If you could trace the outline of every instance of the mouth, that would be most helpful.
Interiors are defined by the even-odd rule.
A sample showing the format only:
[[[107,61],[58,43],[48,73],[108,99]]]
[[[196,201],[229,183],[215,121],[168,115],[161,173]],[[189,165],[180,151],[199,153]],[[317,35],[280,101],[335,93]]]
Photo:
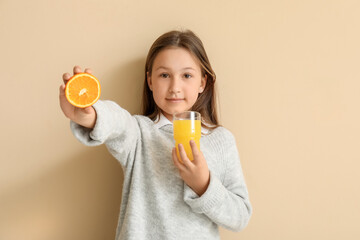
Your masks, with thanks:
[[[166,98],[167,101],[177,103],[175,102],[180,102],[184,100],[184,98]]]

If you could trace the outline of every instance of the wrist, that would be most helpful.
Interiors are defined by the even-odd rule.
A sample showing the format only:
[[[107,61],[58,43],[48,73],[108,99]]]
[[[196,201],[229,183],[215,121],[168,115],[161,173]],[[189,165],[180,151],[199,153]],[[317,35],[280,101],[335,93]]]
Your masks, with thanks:
[[[95,127],[96,121],[97,116],[95,111],[94,110],[94,115],[89,122],[88,128],[93,129]]]
[[[97,116],[96,111],[93,110],[92,112],[88,113],[84,116],[79,119],[80,120],[74,121],[75,122],[80,125],[87,128],[92,129],[95,127]]]
[[[206,179],[205,179],[203,183],[193,189],[194,192],[200,197],[205,193],[210,183],[210,173],[208,173],[208,175]]]

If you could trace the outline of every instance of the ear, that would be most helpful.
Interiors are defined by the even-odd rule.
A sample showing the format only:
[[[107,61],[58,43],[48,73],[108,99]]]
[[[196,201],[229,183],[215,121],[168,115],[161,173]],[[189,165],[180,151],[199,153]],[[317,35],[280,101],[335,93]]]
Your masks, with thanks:
[[[204,91],[207,81],[207,76],[205,73],[205,75],[201,80],[201,84],[199,88],[199,93],[202,93]]]
[[[152,84],[151,77],[149,73],[150,72],[145,73],[147,74],[147,80],[148,86],[152,92]]]

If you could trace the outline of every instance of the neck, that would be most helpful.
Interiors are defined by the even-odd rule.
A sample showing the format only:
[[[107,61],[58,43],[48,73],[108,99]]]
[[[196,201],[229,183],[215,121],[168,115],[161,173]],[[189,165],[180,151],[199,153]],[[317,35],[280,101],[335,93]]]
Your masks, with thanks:
[[[172,122],[173,120],[173,116],[170,114],[168,114],[162,111],[162,113],[168,120]]]

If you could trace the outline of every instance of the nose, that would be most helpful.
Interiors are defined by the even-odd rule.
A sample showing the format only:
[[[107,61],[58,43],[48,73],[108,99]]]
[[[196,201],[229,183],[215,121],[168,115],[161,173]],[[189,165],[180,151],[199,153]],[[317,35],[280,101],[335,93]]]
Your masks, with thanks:
[[[180,83],[181,85],[180,79],[179,79],[175,77],[171,79],[171,83],[169,88],[169,92],[172,93],[179,93],[181,88],[180,87]]]

